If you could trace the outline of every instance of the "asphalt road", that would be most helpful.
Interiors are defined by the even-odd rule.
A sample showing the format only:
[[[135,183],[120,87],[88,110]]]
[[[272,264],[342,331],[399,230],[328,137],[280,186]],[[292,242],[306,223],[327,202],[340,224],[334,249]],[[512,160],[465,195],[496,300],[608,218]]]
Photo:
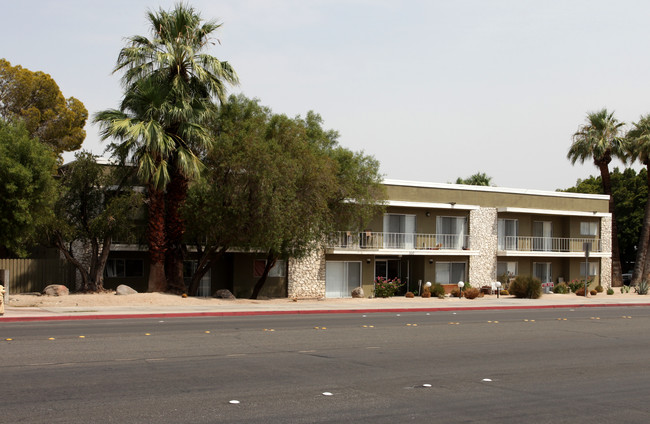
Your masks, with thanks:
[[[289,316],[194,318],[14,323],[0,324],[0,423],[339,423],[348,421],[356,423],[470,423],[650,423],[650,308],[632,307],[510,311],[472,311],[388,314],[296,315]]]

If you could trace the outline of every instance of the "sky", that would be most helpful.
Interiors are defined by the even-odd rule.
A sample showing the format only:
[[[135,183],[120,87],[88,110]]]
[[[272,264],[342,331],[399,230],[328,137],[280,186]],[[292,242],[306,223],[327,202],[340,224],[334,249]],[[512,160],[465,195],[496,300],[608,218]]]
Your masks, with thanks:
[[[492,178],[492,184],[502,187],[549,190],[572,187],[578,179],[599,174],[593,163],[571,165],[566,158],[572,137],[589,113],[607,107],[621,121],[630,124],[650,112],[650,25],[650,2],[626,0],[503,0],[422,0],[195,0],[188,2],[206,19],[223,23],[209,53],[234,67],[241,83],[228,91],[257,99],[276,113],[304,116],[310,109],[322,115],[325,128],[339,130],[341,146],[376,157],[383,178],[444,183],[482,171]],[[130,35],[149,35],[145,12],[172,8],[176,1],[116,0],[105,2],[82,0],[34,0],[27,2],[0,0],[3,24],[0,28],[0,55],[13,64],[52,75],[65,97],[76,97],[84,103],[91,115],[101,110],[117,107],[123,94],[119,74],[112,73],[119,52]],[[89,122],[83,148],[97,154],[103,154],[107,143],[99,140],[98,127]]]

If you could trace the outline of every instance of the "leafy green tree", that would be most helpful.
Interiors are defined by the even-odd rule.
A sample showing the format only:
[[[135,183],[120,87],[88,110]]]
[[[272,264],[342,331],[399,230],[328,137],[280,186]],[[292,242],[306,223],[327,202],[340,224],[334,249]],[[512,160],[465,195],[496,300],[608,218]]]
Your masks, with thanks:
[[[20,256],[28,254],[26,249],[34,240],[40,227],[51,218],[56,186],[53,176],[56,172],[56,159],[48,147],[31,137],[23,123],[8,122],[0,118],[0,245]]]
[[[58,155],[65,151],[73,151],[79,149],[86,135],[84,128],[88,116],[88,112],[82,102],[73,97],[66,99],[51,76],[42,72],[33,72],[20,66],[12,66],[6,59],[0,59],[0,117],[6,120],[22,120],[31,137],[37,137],[43,143],[49,146]]]
[[[214,260],[229,247],[265,252],[267,257],[266,266],[252,293],[254,299],[264,286],[268,273],[278,259],[300,258],[319,248],[329,232],[343,228],[360,228],[382,209],[381,199],[385,198],[376,160],[361,153],[351,152],[338,145],[337,132],[323,130],[321,117],[311,111],[305,118],[271,114],[271,110],[259,105],[258,101],[239,96],[231,96],[228,102],[224,104],[214,125],[217,142],[205,161],[207,167],[203,180],[192,186],[185,210],[185,217],[188,224],[188,234],[192,234],[202,255],[190,289],[191,294],[198,286],[198,282]],[[205,250],[201,250],[201,241],[205,241]]]
[[[57,247],[66,260],[76,268],[81,277],[80,291],[91,292],[103,291],[103,273],[113,240],[117,238],[127,240],[135,234],[138,215],[142,204],[142,196],[127,185],[128,169],[112,165],[108,166],[98,164],[91,153],[81,152],[75,155],[75,161],[62,167],[60,173],[61,192],[55,207],[56,212],[55,217],[49,224],[47,233],[52,244]],[[83,250],[87,250],[84,254],[75,256],[75,245]]]
[[[615,167],[611,174],[612,194],[614,201],[618,232],[617,239],[613,239],[613,244],[618,244],[621,260],[625,265],[626,272],[635,261],[640,234],[642,230],[644,217],[643,210],[648,198],[647,171],[643,169],[638,172],[631,168],[627,168],[622,171]],[[602,186],[602,178],[598,176],[591,176],[586,179],[579,179],[574,187],[564,190],[570,192],[593,194],[604,194]]]
[[[492,177],[489,177],[486,173],[478,172],[465,179],[458,177],[455,183],[456,184],[474,185],[479,186],[492,186]]]
[[[184,292],[182,240],[185,228],[179,212],[186,199],[189,181],[198,176],[201,165],[198,154],[211,149],[211,140],[204,129],[207,119],[214,115],[213,98],[221,102],[225,99],[226,85],[238,83],[237,75],[229,64],[205,53],[220,25],[213,21],[204,22],[199,13],[180,2],[170,11],[149,12],[147,16],[151,30],[151,37],[133,36],[121,51],[114,72],[123,72],[122,80],[126,93],[121,109],[102,112],[95,117],[95,121],[101,123],[104,138],[115,137],[122,142],[113,146],[120,157],[136,159],[141,177],[148,185],[150,198],[149,209],[150,218],[149,233],[150,262],[149,291],[166,290],[179,293]]]
[[[588,113],[585,124],[579,127],[578,131],[572,136],[573,142],[566,157],[574,164],[578,161],[583,164],[585,160],[592,160],[600,171],[602,180],[604,194],[610,195],[609,211],[612,215],[612,240],[617,240],[617,226],[614,200],[612,196],[612,186],[609,168],[609,164],[613,158],[625,159],[627,152],[627,140],[620,136],[621,129],[624,123],[620,122],[606,108],[599,111]],[[622,285],[622,273],[618,243],[612,243],[612,279],[613,285],[618,286]]]

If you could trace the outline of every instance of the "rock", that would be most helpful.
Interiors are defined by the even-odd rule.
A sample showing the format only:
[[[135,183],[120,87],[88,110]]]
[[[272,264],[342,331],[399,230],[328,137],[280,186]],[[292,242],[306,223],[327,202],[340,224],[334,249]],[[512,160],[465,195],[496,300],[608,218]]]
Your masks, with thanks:
[[[132,288],[126,285],[122,284],[116,288],[116,295],[126,295],[137,294],[138,292]]]
[[[213,297],[217,298],[233,300],[236,299],[235,297],[229,290],[225,289],[219,289],[221,290],[217,290],[214,294]]]
[[[67,287],[63,285],[53,284],[54,285],[49,285],[43,290],[43,294],[45,295],[52,296],[62,296],[69,295],[69,290]]]
[[[354,289],[353,289],[351,293],[352,298],[364,298],[364,292],[362,287],[358,287]]]

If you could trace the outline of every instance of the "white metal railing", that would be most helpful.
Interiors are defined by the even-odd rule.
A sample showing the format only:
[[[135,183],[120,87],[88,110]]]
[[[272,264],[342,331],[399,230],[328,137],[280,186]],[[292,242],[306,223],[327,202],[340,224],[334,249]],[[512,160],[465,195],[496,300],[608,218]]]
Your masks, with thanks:
[[[342,231],[331,234],[327,246],[331,248],[356,250],[357,249],[365,249],[378,250],[382,249],[427,250],[458,250],[469,249],[469,235],[441,234],[401,233],[377,232],[366,231],[358,232],[350,232]]]
[[[534,252],[536,251],[545,252],[584,252],[584,243],[591,243],[591,252],[601,252],[601,240],[594,238],[567,238],[545,237],[515,236],[507,236],[498,238],[498,250],[504,250]]]

